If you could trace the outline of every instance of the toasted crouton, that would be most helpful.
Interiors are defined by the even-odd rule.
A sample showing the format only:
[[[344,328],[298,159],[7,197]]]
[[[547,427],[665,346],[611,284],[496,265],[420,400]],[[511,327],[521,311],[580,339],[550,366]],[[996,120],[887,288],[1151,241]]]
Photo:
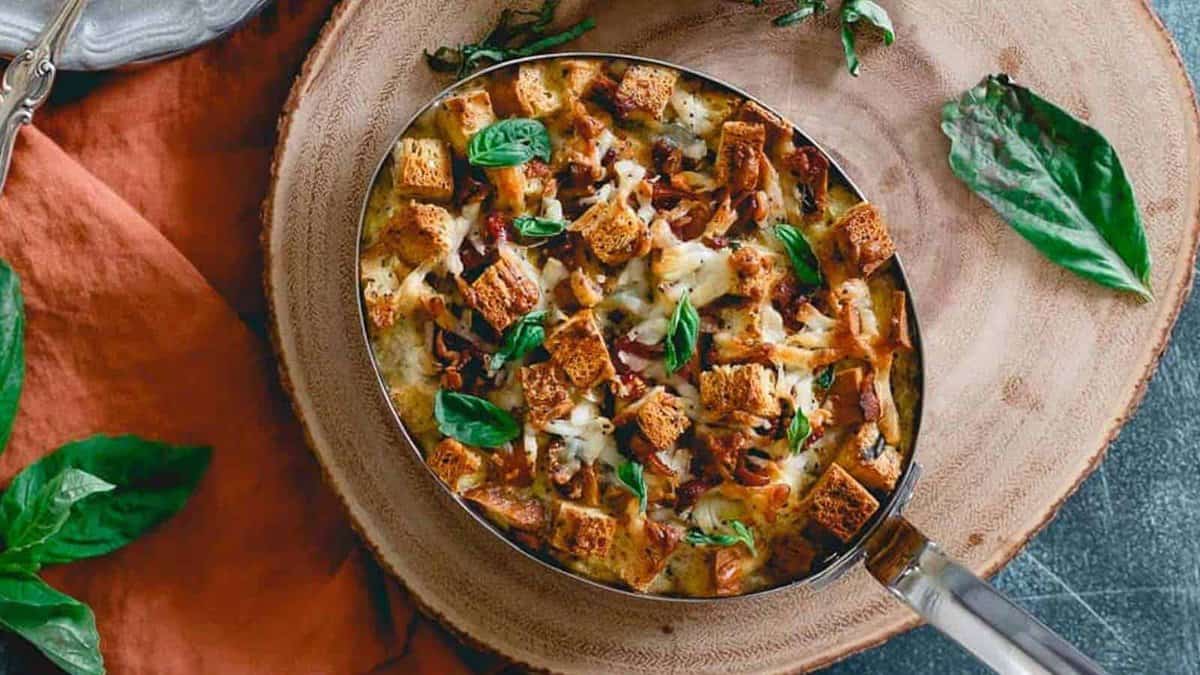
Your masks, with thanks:
[[[581,98],[586,94],[593,82],[600,73],[602,68],[601,62],[597,60],[583,59],[564,59],[555,63],[553,67],[557,69],[555,74],[560,84],[563,95],[569,100],[573,100]]]
[[[478,452],[451,438],[446,438],[441,441],[427,457],[427,463],[439,477],[454,491],[458,492],[475,487],[481,482],[484,472],[482,458]]]
[[[779,580],[794,580],[809,574],[817,552],[813,544],[799,533],[789,533],[775,539],[772,543],[769,567]]]
[[[495,208],[512,213],[521,213],[525,207],[525,197],[527,185],[526,175],[522,167],[518,166],[511,167],[485,168],[485,174],[495,189]]]
[[[731,254],[729,263],[735,274],[735,282],[732,294],[760,301],[769,293],[774,277],[774,264],[771,257],[754,247],[750,246],[742,246]]]
[[[734,121],[723,122],[714,170],[714,177],[717,182],[725,185],[735,194],[753,190],[758,186],[766,132],[765,128],[762,124]]]
[[[610,203],[601,202],[592,206],[571,225],[571,229],[581,233],[598,259],[605,264],[616,265],[624,263],[631,259],[645,255],[649,252],[651,243],[649,229],[624,199],[617,199]]]
[[[683,531],[678,527],[644,518],[634,518],[629,520],[626,527],[616,534],[614,545],[610,554],[612,566],[623,581],[635,590],[646,591],[663,570],[682,539]]]
[[[774,383],[771,371],[758,364],[718,365],[700,375],[700,386],[701,402],[708,412],[718,417],[737,412],[741,412],[760,417],[776,417],[781,411],[779,400],[774,394]]]
[[[576,386],[587,389],[602,381],[610,379],[615,375],[615,370],[598,324],[591,310],[581,310],[554,330],[545,340],[545,346],[556,363],[561,366]]]
[[[853,477],[867,487],[882,491],[892,491],[901,473],[901,457],[895,449],[886,447],[876,423],[864,423],[844,440],[835,461],[840,465]]]
[[[830,411],[832,425],[842,425],[862,422],[864,418],[862,409],[860,405],[860,393],[863,381],[863,369],[859,367],[842,369],[836,372],[832,383],[828,391],[823,407]]]
[[[678,439],[690,425],[690,421],[684,412],[682,400],[659,387],[650,391],[635,405],[633,417],[639,432],[656,451],[666,450],[672,447]]]
[[[364,304],[371,324],[378,328],[387,328],[393,325],[401,310],[401,296],[399,292],[400,282],[409,270],[387,244],[380,243],[372,246],[363,252],[360,264],[360,279],[362,283]]]
[[[549,543],[554,548],[580,558],[603,558],[608,555],[618,523],[615,518],[598,509],[574,504],[569,502],[561,502],[557,510]]]
[[[438,139],[426,138],[403,138],[393,151],[393,180],[395,193],[401,197],[408,197],[438,201],[447,201],[451,199],[454,189],[454,182],[450,151],[446,143]]]
[[[442,102],[437,114],[439,126],[455,150],[461,155],[465,155],[470,138],[476,133],[497,120],[488,92],[484,90],[475,90],[449,97]]]
[[[616,107],[619,115],[624,118],[642,120],[660,120],[673,92],[678,75],[676,71],[661,67],[645,65],[633,65],[625,71],[615,96]]]
[[[449,232],[453,219],[449,212],[437,205],[409,201],[398,206],[394,211],[385,229],[380,235],[381,241],[400,256],[404,261],[414,266],[439,259],[448,253],[450,247]]]
[[[528,421],[536,428],[542,428],[550,421],[561,418],[571,410],[572,405],[568,379],[565,371],[553,362],[544,362],[533,365],[522,367],[519,374],[521,384],[529,410]]]
[[[779,116],[752,100],[746,100],[739,108],[737,115],[739,121],[755,124],[759,124],[765,127],[767,142],[774,144],[781,140],[791,139],[793,132],[791,124]]]
[[[543,117],[559,109],[561,101],[558,95],[548,86],[545,65],[537,63],[521,63],[515,72],[510,71],[497,75],[490,85],[489,90],[497,112],[504,116]]]
[[[905,291],[892,291],[891,315],[889,321],[889,328],[888,341],[890,346],[895,349],[906,350],[912,350],[913,346],[909,326],[907,310],[907,297]]]
[[[467,301],[469,305],[481,313],[486,321],[499,333],[503,331],[521,316],[533,308],[539,297],[538,285],[527,276],[520,266],[508,252],[502,252],[499,259],[494,263],[470,286]]]
[[[463,494],[463,498],[480,506],[491,519],[506,527],[527,532],[537,533],[545,528],[547,520],[544,505],[535,499],[521,497],[511,488],[492,485],[470,489]]]
[[[867,202],[862,202],[842,214],[835,222],[832,228],[837,232],[839,246],[847,260],[858,269],[862,276],[869,276],[895,253],[895,246],[879,211],[875,206]]]
[[[842,467],[835,463],[831,465],[813,486],[808,497],[809,505],[809,515],[811,522],[843,542],[849,542],[866,523],[879,507],[878,501]]]

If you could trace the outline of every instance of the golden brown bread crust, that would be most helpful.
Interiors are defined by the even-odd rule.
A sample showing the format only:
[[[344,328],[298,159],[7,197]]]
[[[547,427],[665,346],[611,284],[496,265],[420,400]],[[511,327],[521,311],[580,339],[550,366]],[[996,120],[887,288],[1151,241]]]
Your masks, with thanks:
[[[520,497],[512,488],[495,485],[488,485],[463,492],[463,498],[478,505],[493,519],[507,527],[530,533],[540,533],[546,528],[547,520],[544,504],[536,499]]]
[[[454,491],[460,491],[460,479],[479,473],[483,465],[481,457],[478,452],[451,438],[444,438],[434,449],[427,458],[427,462],[437,475]]]
[[[779,578],[787,580],[802,578],[811,572],[817,553],[815,546],[807,539],[798,533],[790,533],[773,540],[769,564],[774,572]]]
[[[525,208],[525,195],[527,187],[527,178],[524,170],[520,167],[485,168],[485,174],[495,190],[496,194],[495,206],[501,210],[511,213],[519,213]]]
[[[485,320],[498,332],[502,332],[524,314],[534,307],[540,295],[536,283],[527,277],[524,271],[510,256],[503,254],[470,287],[468,304],[481,313]]]
[[[648,253],[650,249],[649,228],[623,198],[610,203],[598,203],[592,206],[572,224],[571,228],[581,233],[598,259],[608,265],[618,265],[636,257],[640,257]]]
[[[465,157],[470,138],[476,133],[496,121],[496,116],[487,90],[474,90],[446,98],[439,107],[438,120],[440,128],[456,152]]]
[[[902,472],[901,458],[895,450],[885,447],[880,443],[882,439],[877,425],[873,423],[864,423],[845,439],[835,460],[853,477],[866,487],[885,492],[893,490]]]
[[[549,545],[576,557],[602,557],[608,555],[617,526],[617,519],[597,509],[578,505],[568,502],[559,502],[555,516]]]
[[[827,533],[844,542],[849,542],[867,522],[879,507],[878,501],[844,469],[837,464],[832,463],[813,487],[809,495],[809,514],[811,521]]]
[[[729,121],[722,125],[721,133],[714,173],[715,180],[720,184],[726,185],[732,193],[740,193],[756,189],[759,182],[760,164],[766,137],[766,129],[762,124],[734,121]]]
[[[676,441],[690,427],[690,420],[683,411],[683,403],[679,398],[666,392],[660,387],[646,394],[636,409],[634,420],[640,433],[655,450],[665,450],[673,447]]]
[[[535,428],[543,428],[547,423],[564,415],[570,411],[572,404],[570,393],[570,382],[564,370],[555,363],[548,361],[520,368],[519,375],[525,399],[529,409],[528,419]]]
[[[839,233],[839,243],[845,258],[865,277],[869,276],[895,253],[895,246],[880,213],[873,204],[863,202],[849,209],[835,222],[834,227]]]
[[[514,70],[505,71],[494,78],[490,84],[489,89],[496,111],[503,116],[532,117],[543,117],[556,111],[561,105],[560,99],[548,86],[544,65],[535,63],[522,63]]]
[[[580,311],[556,328],[545,340],[545,346],[552,358],[567,374],[569,378],[576,386],[587,389],[614,376],[615,370],[599,326],[593,313],[586,309]]]
[[[404,138],[398,145],[394,154],[394,163],[393,176],[396,196],[439,201],[449,201],[453,195],[454,182],[450,150],[448,144],[442,140],[430,138]]]
[[[744,122],[762,125],[765,129],[767,142],[773,144],[781,140],[790,140],[793,134],[793,128],[790,123],[752,100],[745,100],[738,110],[737,119]]]
[[[775,279],[773,260],[762,252],[754,248],[742,247],[732,253],[730,257],[730,264],[735,274],[735,282],[733,294],[757,301],[766,297]]]
[[[448,232],[452,222],[452,215],[441,206],[417,202],[410,200],[396,208],[385,230],[381,235],[381,241],[400,256],[407,263],[414,266],[435,260],[449,253],[450,242]]]
[[[628,67],[623,76],[616,94],[616,106],[619,115],[628,119],[661,119],[674,88],[678,75],[674,70],[648,65],[639,64]]]
[[[780,403],[773,393],[773,380],[770,372],[760,364],[716,365],[710,370],[700,374],[700,392],[702,405],[714,416],[719,417],[738,412],[761,417],[773,417],[780,414]]]

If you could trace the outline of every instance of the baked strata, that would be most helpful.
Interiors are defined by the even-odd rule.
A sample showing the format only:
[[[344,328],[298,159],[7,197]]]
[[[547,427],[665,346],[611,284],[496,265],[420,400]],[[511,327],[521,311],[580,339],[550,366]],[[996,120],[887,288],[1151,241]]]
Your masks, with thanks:
[[[360,267],[362,298],[373,353],[395,408],[435,474],[454,492],[525,547],[589,578],[643,592],[687,596],[730,596],[762,589],[811,575],[849,545],[894,490],[910,451],[917,371],[907,323],[908,303],[891,260],[895,248],[878,208],[857,198],[831,169],[827,158],[777,114],[714,83],[663,66],[617,60],[558,58],[523,62],[473,78],[423,113],[402,136],[371,189],[364,221]]]

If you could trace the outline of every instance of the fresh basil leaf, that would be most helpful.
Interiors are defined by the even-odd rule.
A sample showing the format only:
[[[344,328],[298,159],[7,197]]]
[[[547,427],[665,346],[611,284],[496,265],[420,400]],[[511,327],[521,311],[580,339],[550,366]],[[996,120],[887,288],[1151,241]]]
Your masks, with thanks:
[[[789,26],[800,22],[816,14],[824,13],[828,11],[828,7],[825,0],[796,0],[796,10],[776,17],[773,21],[774,25],[781,27]]]
[[[617,476],[620,481],[639,501],[639,510],[644,513],[646,511],[648,498],[646,485],[644,479],[644,468],[639,462],[627,461],[617,467]]]
[[[791,263],[795,275],[800,282],[808,286],[820,286],[822,278],[818,261],[806,239],[799,229],[788,224],[780,224],[775,226],[774,231],[776,236],[783,244]]]
[[[503,167],[520,165],[538,157],[549,163],[551,154],[551,142],[545,126],[539,121],[527,118],[509,118],[494,123],[481,130],[472,137],[468,145],[468,158],[471,165],[486,167]]]
[[[830,365],[824,368],[817,376],[815,380],[816,386],[827,391],[832,386],[834,378],[834,367]]]
[[[787,433],[792,454],[797,454],[802,450],[812,431],[810,423],[807,417],[802,410],[797,409],[788,428]]]
[[[741,543],[745,544],[752,556],[757,556],[753,532],[737,519],[728,523],[734,534],[718,533],[706,533],[699,529],[693,528],[686,534],[686,541],[694,546],[705,546],[712,545],[726,547]]]
[[[7,263],[0,259],[0,454],[6,446],[17,411],[25,368],[24,345],[24,317],[23,299],[19,278]]]
[[[690,302],[689,292],[685,291],[676,305],[668,323],[668,330],[665,342],[665,363],[668,373],[674,373],[688,363],[695,351],[699,333],[699,315]]]
[[[516,10],[508,8],[501,10],[497,23],[482,41],[456,47],[444,46],[438,48],[431,54],[425,49],[426,59],[431,68],[440,72],[456,72],[460,78],[487,62],[496,63],[516,58],[537,54],[575,39],[595,27],[595,21],[590,17],[556,34],[547,34],[560,0],[544,0],[542,6],[535,10]],[[520,21],[516,17],[532,17],[532,20]]]
[[[97,494],[72,506],[70,515],[59,531],[37,547],[37,560],[44,564],[60,563],[107,554],[126,545],[182,508],[208,467],[212,451],[207,447],[175,446],[131,436],[95,436],[65,445],[25,469],[15,477],[0,501],[0,524],[6,532],[15,525],[23,512],[32,508],[43,488],[70,468],[79,469],[117,487],[113,490]]]
[[[551,237],[562,233],[566,228],[566,223],[560,220],[531,216],[517,216],[513,222],[514,228],[523,236],[533,238]]]
[[[442,389],[438,391],[435,400],[434,414],[441,433],[454,438],[468,445],[489,448],[501,446],[519,436],[521,432],[521,428],[512,416],[485,399]]]
[[[68,468],[44,484],[38,491],[31,503],[14,518],[4,533],[6,549],[0,555],[0,567],[8,567],[30,563],[38,565],[38,548],[61,530],[68,519],[75,504],[94,494],[113,490],[116,486],[92,474],[73,468]]]
[[[21,636],[39,650],[56,665],[72,675],[103,675],[105,671],[102,655],[99,650],[99,638],[93,613],[86,605],[52,588],[32,574],[0,574],[0,627]]]
[[[942,109],[942,130],[951,142],[949,161],[953,172],[998,212],[1019,233],[1050,260],[1083,277],[1112,288],[1134,292],[1146,300],[1154,299],[1149,286],[1151,259],[1134,192],[1115,150],[1100,132],[1029,90],[1013,83],[1007,75],[991,75]]]
[[[510,58],[519,58],[538,54],[560,45],[578,38],[587,32],[595,28],[596,24],[593,18],[588,17],[560,33],[544,37],[520,48],[509,50],[511,54]]]
[[[545,336],[543,322],[547,312],[543,310],[537,310],[525,315],[507,329],[502,346],[490,359],[489,367],[492,372],[499,371],[507,362],[516,360],[523,357],[543,343]]]
[[[852,76],[858,77],[861,65],[856,51],[855,36],[852,25],[861,20],[865,20],[880,29],[883,33],[885,45],[891,45],[895,39],[894,29],[889,16],[885,9],[871,0],[845,0],[841,9],[841,32],[842,42],[848,69]]]

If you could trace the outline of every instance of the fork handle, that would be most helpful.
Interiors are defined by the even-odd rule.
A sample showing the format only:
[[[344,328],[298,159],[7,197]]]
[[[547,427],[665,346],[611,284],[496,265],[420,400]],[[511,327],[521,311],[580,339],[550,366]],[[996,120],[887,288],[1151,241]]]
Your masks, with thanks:
[[[57,73],[55,64],[70,33],[78,21],[87,0],[67,0],[56,15],[42,31],[34,43],[15,56],[6,69],[0,82],[0,192],[2,192],[11,162],[13,149],[20,128],[31,122],[35,111],[46,101]]]

